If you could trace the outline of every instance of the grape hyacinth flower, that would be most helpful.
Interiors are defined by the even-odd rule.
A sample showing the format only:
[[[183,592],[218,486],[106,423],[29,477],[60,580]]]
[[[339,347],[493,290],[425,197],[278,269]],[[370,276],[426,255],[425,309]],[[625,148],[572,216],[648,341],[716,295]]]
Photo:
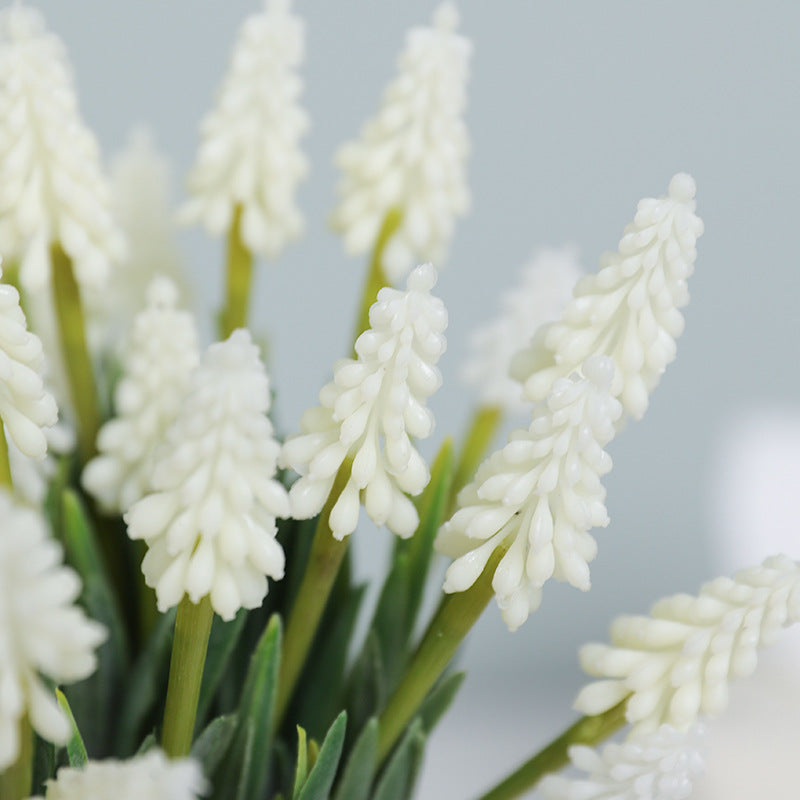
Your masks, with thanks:
[[[125,241],[110,213],[110,193],[101,169],[98,144],[79,116],[73,78],[62,41],[47,30],[40,12],[17,3],[0,12],[0,118],[4,119],[0,139],[0,254],[20,263],[20,279],[27,290],[38,293],[47,285],[50,268],[49,246],[57,240],[74,263],[76,279],[83,288],[102,288],[106,283],[111,265],[124,255]]]
[[[198,762],[190,758],[170,760],[159,749],[152,749],[125,762],[112,759],[102,761],[89,761],[82,768],[61,767],[55,779],[47,782],[46,800],[195,800],[207,794],[209,788]],[[45,800],[40,797],[30,800]]]
[[[258,608],[267,592],[267,576],[277,580],[284,576],[284,552],[275,539],[277,517],[289,517],[289,501],[284,487],[274,479],[279,450],[267,412],[270,404],[269,379],[248,331],[243,329],[235,331],[226,341],[210,345],[193,375],[178,415],[165,434],[165,441],[154,457],[150,493],[134,504],[125,516],[131,538],[145,540],[149,546],[142,567],[147,584],[156,590],[159,611],[163,612],[179,603],[186,594],[195,605],[208,596],[214,611],[227,621],[241,608]]]
[[[476,330],[472,336],[473,355],[462,371],[463,379],[478,390],[483,405],[518,412],[528,409],[530,404],[523,397],[521,384],[510,377],[509,370],[513,356],[528,342],[540,326],[558,319],[571,296],[573,288],[583,274],[574,246],[567,246],[557,249],[543,249],[536,252],[522,271],[520,284],[502,296],[503,312],[496,320]]]
[[[402,222],[385,249],[383,265],[390,280],[397,283],[415,263],[429,260],[438,264],[444,261],[457,217],[466,213],[470,202],[465,165],[471,144],[463,118],[466,101],[466,88],[472,44],[457,32],[459,17],[455,6],[447,1],[435,11],[431,27],[414,27],[408,34],[405,48],[398,59],[398,75],[386,90],[379,113],[363,126],[359,139],[342,146],[335,159],[343,173],[339,201],[332,215],[333,227],[343,234],[346,251],[359,255],[373,247],[387,214],[394,209],[402,213]]]
[[[558,377],[569,375],[590,355],[605,355],[613,359],[615,371],[612,393],[620,398],[627,414],[639,420],[647,410],[650,394],[676,353],[676,340],[683,332],[684,320],[679,309],[688,303],[687,281],[694,269],[696,240],[703,232],[703,223],[695,213],[695,183],[691,176],[681,173],[672,177],[667,196],[640,200],[635,218],[625,229],[616,252],[602,256],[599,273],[588,275],[579,281],[560,320],[539,329],[530,345],[514,357],[511,376],[523,383],[526,397],[533,402],[545,397]]]
[[[627,697],[626,718],[635,725],[634,732],[649,732],[666,723],[685,732],[701,715],[715,715],[727,706],[729,681],[750,674],[757,664],[757,649],[774,641],[782,628],[800,620],[800,564],[782,555],[766,559],[762,565],[738,572],[733,578],[721,577],[703,586],[697,597],[681,594],[663,599],[654,606],[649,616],[621,616],[611,627],[611,645],[587,644],[580,651],[582,668],[590,675],[602,679],[586,686],[577,697],[574,707],[589,715],[602,713]]]
[[[72,569],[62,565],[62,547],[49,536],[44,519],[37,511],[20,506],[4,488],[0,491],[0,663],[0,772],[15,762],[20,750],[20,723],[26,715],[36,732],[44,739],[61,745],[65,744],[70,734],[70,725],[43,677],[59,683],[73,683],[88,677],[96,668],[95,650],[106,638],[105,627],[87,618],[75,602],[81,591],[81,581]]]
[[[435,269],[429,264],[416,268],[408,277],[406,291],[383,287],[370,311],[370,328],[358,337],[355,347],[357,359],[342,359],[334,366],[334,379],[319,392],[320,406],[307,410],[300,421],[301,433],[289,438],[283,446],[282,462],[302,475],[289,491],[294,518],[311,518],[321,510],[346,459],[353,461],[348,482],[330,512],[330,525],[334,538],[341,540],[356,529],[361,500],[370,518],[378,525],[384,524],[400,537],[408,537],[417,529],[418,513],[406,494],[420,494],[430,479],[429,467],[411,443],[411,438],[425,438],[433,432],[434,417],[424,403],[441,385],[441,376],[435,365],[447,347],[444,335],[448,316],[442,300],[430,294],[438,276]]]
[[[685,800],[691,796],[694,782],[703,772],[703,762],[698,745],[703,733],[702,728],[697,724],[686,734],[678,731],[668,725],[663,725],[654,731],[636,736],[621,744],[607,744],[600,754],[588,746],[574,745],[568,751],[572,765],[588,775],[580,778],[569,778],[558,775],[549,775],[541,782],[540,791],[547,800]]]
[[[508,547],[493,574],[492,585],[508,629],[515,631],[540,604],[542,587],[552,576],[585,591],[590,587],[588,562],[596,556],[596,542],[588,532],[592,527],[608,525],[608,516],[604,504],[605,490],[599,479],[611,469],[611,460],[603,448],[613,437],[622,410],[619,402],[610,395],[614,364],[606,357],[588,359],[581,374],[557,380],[548,398],[535,406],[529,428],[512,431],[508,443],[483,463],[473,481],[458,494],[459,509],[440,530],[435,542],[436,550],[454,559],[445,576],[444,591],[449,593],[466,591],[479,577],[497,547]]]
[[[0,282],[0,419],[6,431],[17,448],[27,457],[42,460],[47,452],[46,429],[57,422],[58,412],[54,398],[44,387],[42,375],[44,360],[41,340],[32,332],[27,330],[26,318],[20,306],[19,292],[12,286]]]
[[[98,455],[87,464],[82,475],[83,486],[107,512],[125,512],[150,489],[150,480],[155,462],[155,453],[182,406],[191,374],[199,360],[198,338],[193,314],[177,308],[177,288],[169,279],[161,277],[153,280],[147,289],[147,305],[135,318],[128,346],[123,358],[123,374],[115,390],[115,417],[103,425],[97,438]]]
[[[191,198],[180,214],[185,222],[201,221],[211,235],[223,235],[231,228],[237,207],[241,208],[241,238],[250,252],[273,257],[302,232],[303,221],[295,201],[297,185],[308,172],[308,165],[298,142],[308,127],[308,117],[298,103],[303,84],[296,72],[304,57],[305,35],[303,21],[292,13],[290,0],[265,0],[263,11],[248,18],[242,26],[232,54],[229,70],[220,90],[216,106],[204,119],[201,128],[201,142],[196,163],[189,174],[188,187]]]

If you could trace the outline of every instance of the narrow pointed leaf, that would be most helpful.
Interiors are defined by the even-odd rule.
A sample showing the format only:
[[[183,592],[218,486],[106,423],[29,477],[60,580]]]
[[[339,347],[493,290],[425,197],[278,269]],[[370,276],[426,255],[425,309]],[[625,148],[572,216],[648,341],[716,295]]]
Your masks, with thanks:
[[[347,697],[347,707],[351,730],[357,731],[364,727],[368,720],[379,712],[386,700],[388,695],[377,635],[373,630],[368,633],[362,652],[351,672]]]
[[[313,767],[310,771],[307,780],[296,800],[328,800],[333,783],[335,779],[343,747],[347,720],[346,712],[341,712],[330,728],[323,742]]]
[[[56,770],[56,749],[53,744],[41,738],[38,734],[34,734],[34,744],[32,774],[32,794],[44,796],[46,791],[45,786],[47,781],[55,778]]]
[[[376,718],[372,718],[363,729],[354,746],[348,759],[335,795],[335,800],[370,800],[370,792],[377,766],[378,740],[378,723]]]
[[[407,659],[407,621],[409,609],[410,571],[410,559],[408,553],[397,553],[381,593],[373,619],[372,628],[376,635],[380,650],[381,659],[384,670],[384,679],[389,692],[394,688],[401,675]]]
[[[66,746],[69,763],[71,767],[79,768],[84,766],[88,760],[86,748],[66,697],[60,690],[56,689],[56,697],[59,705],[66,715],[71,728],[71,734]]]
[[[380,779],[372,800],[408,800],[412,795],[421,764],[425,741],[425,736],[421,721],[417,718],[412,724],[396,749]]]
[[[306,731],[298,724],[297,729],[298,736],[297,757],[294,785],[292,797],[296,800],[298,797],[302,788],[306,781],[308,773],[308,753],[306,735]]]
[[[433,729],[452,703],[463,682],[466,673],[462,671],[446,675],[430,692],[422,704],[418,712],[418,717],[426,734],[430,734]]]
[[[237,723],[237,716],[232,714],[218,717],[210,722],[193,744],[191,751],[191,756],[198,760],[202,765],[204,774],[209,775],[213,774],[217,769],[229,747],[236,729]]]

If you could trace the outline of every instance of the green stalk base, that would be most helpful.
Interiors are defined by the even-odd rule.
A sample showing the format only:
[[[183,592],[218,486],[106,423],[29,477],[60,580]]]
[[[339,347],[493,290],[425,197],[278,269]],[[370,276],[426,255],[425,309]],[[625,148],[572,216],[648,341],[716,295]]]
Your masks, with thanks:
[[[242,207],[236,206],[227,241],[226,292],[225,306],[220,314],[220,331],[222,339],[226,339],[235,329],[247,327],[249,300],[252,286],[253,270],[253,255],[241,239],[241,225]]]
[[[180,758],[189,754],[193,738],[198,701],[213,615],[210,599],[205,596],[198,605],[193,603],[185,596],[178,607],[176,619],[164,718],[162,748],[170,758]]]
[[[0,420],[0,486],[4,486],[10,490],[13,490],[13,484],[9,459],[8,448],[4,427]]]
[[[28,717],[24,715],[19,722],[20,750],[17,761],[0,774],[0,799],[5,800],[22,800],[29,797],[31,793],[33,757],[33,732]]]

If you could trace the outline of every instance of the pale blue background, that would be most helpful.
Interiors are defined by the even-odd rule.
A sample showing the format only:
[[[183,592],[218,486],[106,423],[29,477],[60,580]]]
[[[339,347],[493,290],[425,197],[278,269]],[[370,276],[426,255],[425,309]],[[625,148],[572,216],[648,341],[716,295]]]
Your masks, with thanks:
[[[694,589],[715,570],[705,534],[710,523],[705,500],[714,448],[726,417],[765,400],[796,406],[800,400],[797,228],[800,215],[800,6],[793,1],[557,2],[553,0],[462,0],[463,29],[476,43],[468,121],[475,145],[469,176],[475,198],[472,214],[461,225],[439,289],[450,311],[449,350],[441,365],[447,383],[433,401],[442,434],[461,430],[472,401],[456,378],[471,327],[493,316],[495,295],[515,281],[516,270],[535,246],[575,241],[590,267],[603,249],[614,248],[640,197],[663,193],[673,172],[688,170],[697,179],[699,212],[706,224],[677,361],[670,367],[645,418],[612,444],[615,468],[606,481],[612,526],[598,533],[600,547],[589,597],[562,586],[547,587],[543,608],[516,635],[508,635],[495,609],[486,614],[463,658],[472,671],[455,712],[430,749],[423,797],[460,800],[476,794],[569,720],[568,702],[582,683],[574,653],[587,638],[604,636],[609,620],[620,611],[642,611],[661,594]],[[346,353],[363,262],[347,258],[324,222],[335,198],[332,153],[376,107],[382,86],[391,77],[406,27],[428,19],[435,3],[425,0],[308,0],[296,4],[308,21],[307,104],[314,124],[306,145],[314,169],[299,198],[308,220],[308,236],[259,273],[259,317],[273,341],[279,417],[289,429],[312,401],[336,358]],[[256,2],[60,0],[40,4],[69,47],[78,77],[83,112],[109,155],[122,145],[132,124],[150,122],[181,178],[193,159],[198,121],[211,102],[239,22]],[[201,296],[210,307],[219,297],[219,248],[194,232],[186,240]],[[364,572],[379,560],[388,533],[358,542]]]

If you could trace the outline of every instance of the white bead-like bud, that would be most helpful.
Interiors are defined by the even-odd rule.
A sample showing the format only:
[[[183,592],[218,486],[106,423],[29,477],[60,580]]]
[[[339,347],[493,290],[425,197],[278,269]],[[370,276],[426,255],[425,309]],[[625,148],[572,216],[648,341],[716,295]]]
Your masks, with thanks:
[[[635,218],[625,229],[616,253],[608,253],[601,259],[600,272],[586,276],[578,282],[560,320],[538,330],[529,347],[517,354],[512,362],[512,376],[523,383],[526,397],[533,401],[542,400],[558,377],[569,374],[591,355],[606,355],[614,361],[615,373],[612,391],[622,402],[626,412],[636,419],[641,418],[648,406],[650,394],[676,353],[676,340],[683,331],[684,321],[679,309],[689,303],[687,280],[694,270],[696,240],[703,232],[703,223],[695,213],[695,182],[688,174],[678,174],[671,179],[667,196],[640,200]]]
[[[333,227],[343,234],[346,251],[359,255],[373,247],[385,217],[393,209],[403,214],[400,226],[390,240],[384,254],[384,267],[393,283],[402,278],[415,263],[428,260],[440,264],[446,256],[457,218],[467,212],[470,200],[466,177],[466,160],[471,146],[464,119],[471,42],[456,32],[459,17],[454,5],[448,2],[438,7],[430,27],[414,27],[408,34],[405,48],[398,60],[398,76],[386,89],[379,113],[362,127],[359,139],[342,146],[335,159],[343,174],[339,201],[332,216]]]
[[[289,517],[289,501],[284,487],[274,478],[279,450],[268,415],[270,400],[268,377],[247,329],[238,329],[226,341],[211,345],[191,377],[189,389],[176,419],[166,432],[164,445],[156,452],[150,493],[133,505],[125,516],[131,538],[145,540],[149,546],[142,567],[147,584],[155,589],[159,608],[162,612],[178,604],[186,593],[194,604],[209,595],[213,609],[225,620],[231,620],[239,609],[259,607],[267,592],[267,576],[277,580],[284,576],[284,553],[276,538],[276,517]]]
[[[429,264],[418,267],[409,275],[405,291],[383,287],[370,311],[370,328],[359,336],[355,346],[357,359],[343,359],[335,364],[333,381],[320,390],[320,406],[306,411],[300,422],[302,433],[287,439],[280,460],[302,475],[290,490],[294,518],[310,518],[321,510],[346,459],[351,459],[350,478],[329,515],[333,536],[341,539],[355,530],[361,501],[371,519],[402,537],[411,536],[418,526],[417,512],[406,494],[419,494],[431,479],[428,466],[411,443],[411,438],[425,438],[433,432],[434,418],[424,402],[441,385],[441,376],[435,365],[447,346],[444,335],[448,315],[441,300],[430,293],[436,281],[436,270]]]
[[[530,427],[513,431],[507,444],[482,464],[474,480],[458,494],[459,509],[437,534],[435,549],[454,559],[445,576],[444,592],[463,592],[477,580],[497,547],[507,548],[494,573],[492,584],[501,612],[510,630],[516,630],[540,604],[542,587],[552,576],[585,591],[590,588],[589,563],[596,555],[596,543],[588,530],[609,524],[604,501],[606,492],[599,479],[611,469],[611,460],[603,448],[613,437],[622,408],[609,393],[614,367],[608,358],[592,358],[583,366],[583,374],[557,380],[548,398],[535,406]]]

